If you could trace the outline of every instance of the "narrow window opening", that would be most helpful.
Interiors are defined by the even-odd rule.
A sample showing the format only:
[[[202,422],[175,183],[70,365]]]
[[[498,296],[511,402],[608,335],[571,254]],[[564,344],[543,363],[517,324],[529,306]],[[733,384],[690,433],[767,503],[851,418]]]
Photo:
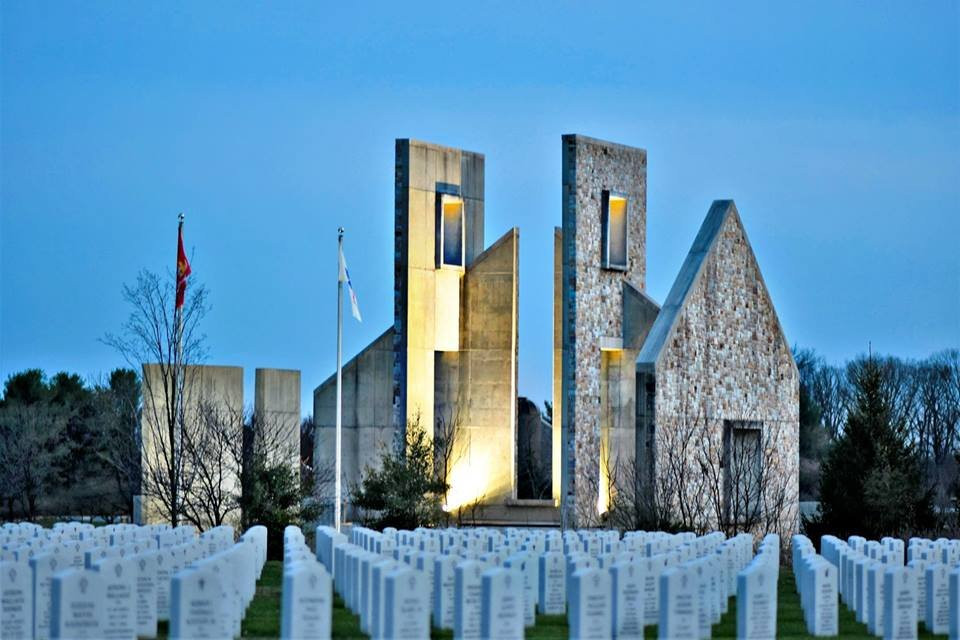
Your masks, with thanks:
[[[628,202],[626,197],[604,190],[602,194],[602,245],[601,250],[603,267],[608,269],[627,270],[627,234]]]
[[[464,253],[465,233],[463,200],[459,197],[447,194],[440,194],[438,204],[437,247],[438,267],[452,266],[461,268],[465,266]]]

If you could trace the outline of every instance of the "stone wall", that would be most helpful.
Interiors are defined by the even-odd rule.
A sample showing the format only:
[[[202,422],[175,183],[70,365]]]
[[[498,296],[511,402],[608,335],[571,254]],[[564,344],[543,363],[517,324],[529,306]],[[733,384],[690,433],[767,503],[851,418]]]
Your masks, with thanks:
[[[684,501],[688,511],[704,513],[706,527],[721,526],[721,504],[728,499],[719,462],[724,453],[724,425],[748,423],[762,428],[765,505],[763,511],[764,527],[788,535],[797,529],[799,375],[736,208],[730,203],[702,262],[655,363],[655,435],[653,442],[658,490],[672,492],[671,502]],[[669,472],[671,456],[687,455],[690,478],[684,486],[677,486],[677,476]],[[704,477],[701,461],[706,460],[715,478]],[[697,451],[680,449],[688,440]]]
[[[565,525],[587,526],[595,521],[604,506],[599,494],[607,492],[601,474],[601,457],[632,456],[634,425],[634,385],[616,383],[611,387],[617,392],[612,400],[602,395],[611,388],[604,372],[602,350],[623,351],[613,358],[633,362],[639,349],[623,349],[623,288],[625,282],[641,293],[645,289],[646,187],[646,151],[577,135],[567,135],[562,137],[562,247],[562,340],[561,490]],[[603,268],[601,261],[601,201],[605,190],[624,196],[628,200],[627,235],[627,269],[623,271]],[[624,452],[612,446],[602,452],[604,439],[611,443],[631,442]],[[625,429],[629,433],[612,435],[610,429]],[[627,417],[611,416],[611,412],[624,412]],[[618,379],[620,368],[618,364],[613,370]]]
[[[555,505],[559,507],[561,500],[562,441],[562,419],[563,415],[562,386],[563,358],[563,325],[562,321],[563,295],[563,256],[562,229],[557,226],[554,230],[554,261],[553,284],[554,288],[553,309],[553,350],[552,373],[552,428],[551,465],[552,495]]]

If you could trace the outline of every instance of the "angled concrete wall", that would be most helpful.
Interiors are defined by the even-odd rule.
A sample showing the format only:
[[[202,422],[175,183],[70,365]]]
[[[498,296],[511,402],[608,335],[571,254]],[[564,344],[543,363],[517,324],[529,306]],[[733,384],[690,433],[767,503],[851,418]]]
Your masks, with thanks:
[[[342,479],[345,497],[351,487],[359,481],[361,471],[367,467],[378,467],[381,455],[393,444],[393,400],[392,387],[394,360],[394,332],[392,326],[343,366],[342,417]],[[314,419],[315,425],[314,466],[326,473],[332,473],[335,465],[336,379],[335,373],[314,390]]]
[[[435,402],[434,413],[436,420],[455,425],[458,439],[450,479],[451,491],[448,497],[448,508],[453,509],[480,500],[486,503],[502,503],[515,496],[516,461],[515,456],[517,407],[518,265],[519,232],[515,227],[476,258],[463,279],[462,317],[460,349],[456,352],[436,352]]]

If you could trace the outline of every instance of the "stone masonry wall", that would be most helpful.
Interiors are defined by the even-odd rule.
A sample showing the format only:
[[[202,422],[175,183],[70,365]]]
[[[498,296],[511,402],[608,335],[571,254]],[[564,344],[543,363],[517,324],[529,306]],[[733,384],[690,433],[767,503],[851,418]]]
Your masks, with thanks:
[[[562,306],[563,359],[562,364],[562,459],[561,478],[564,521],[566,525],[589,525],[597,515],[598,490],[604,402],[601,396],[601,343],[623,338],[623,284],[625,280],[641,292],[645,287],[646,154],[643,150],[575,135],[567,135],[562,138],[563,227]],[[605,189],[628,198],[628,267],[626,271],[601,269],[601,197]],[[633,394],[628,398],[619,397],[613,405],[629,411],[628,418],[613,422],[633,428]],[[623,352],[623,358],[635,359],[637,352]],[[612,438],[625,441],[631,438]]]
[[[723,429],[726,421],[746,421],[762,424],[765,501],[763,519],[776,519],[763,525],[787,535],[796,530],[798,501],[798,373],[741,221],[734,207],[726,218],[677,319],[675,327],[656,363],[655,424],[656,491],[664,492],[676,509],[683,500],[685,508],[709,528],[720,526],[717,499],[726,499],[720,477],[704,477],[696,456],[711,458],[711,469],[717,469],[723,450]],[[669,471],[670,456],[687,455],[689,476],[683,481]]]

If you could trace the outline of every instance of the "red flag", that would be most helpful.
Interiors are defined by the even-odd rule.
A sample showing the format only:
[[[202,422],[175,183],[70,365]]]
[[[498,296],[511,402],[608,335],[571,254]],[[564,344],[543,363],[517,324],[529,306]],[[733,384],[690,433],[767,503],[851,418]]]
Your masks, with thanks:
[[[191,268],[184,250],[182,232],[182,222],[178,230],[177,280],[176,278],[176,309],[180,309],[183,306],[184,302],[187,279],[191,272]]]

